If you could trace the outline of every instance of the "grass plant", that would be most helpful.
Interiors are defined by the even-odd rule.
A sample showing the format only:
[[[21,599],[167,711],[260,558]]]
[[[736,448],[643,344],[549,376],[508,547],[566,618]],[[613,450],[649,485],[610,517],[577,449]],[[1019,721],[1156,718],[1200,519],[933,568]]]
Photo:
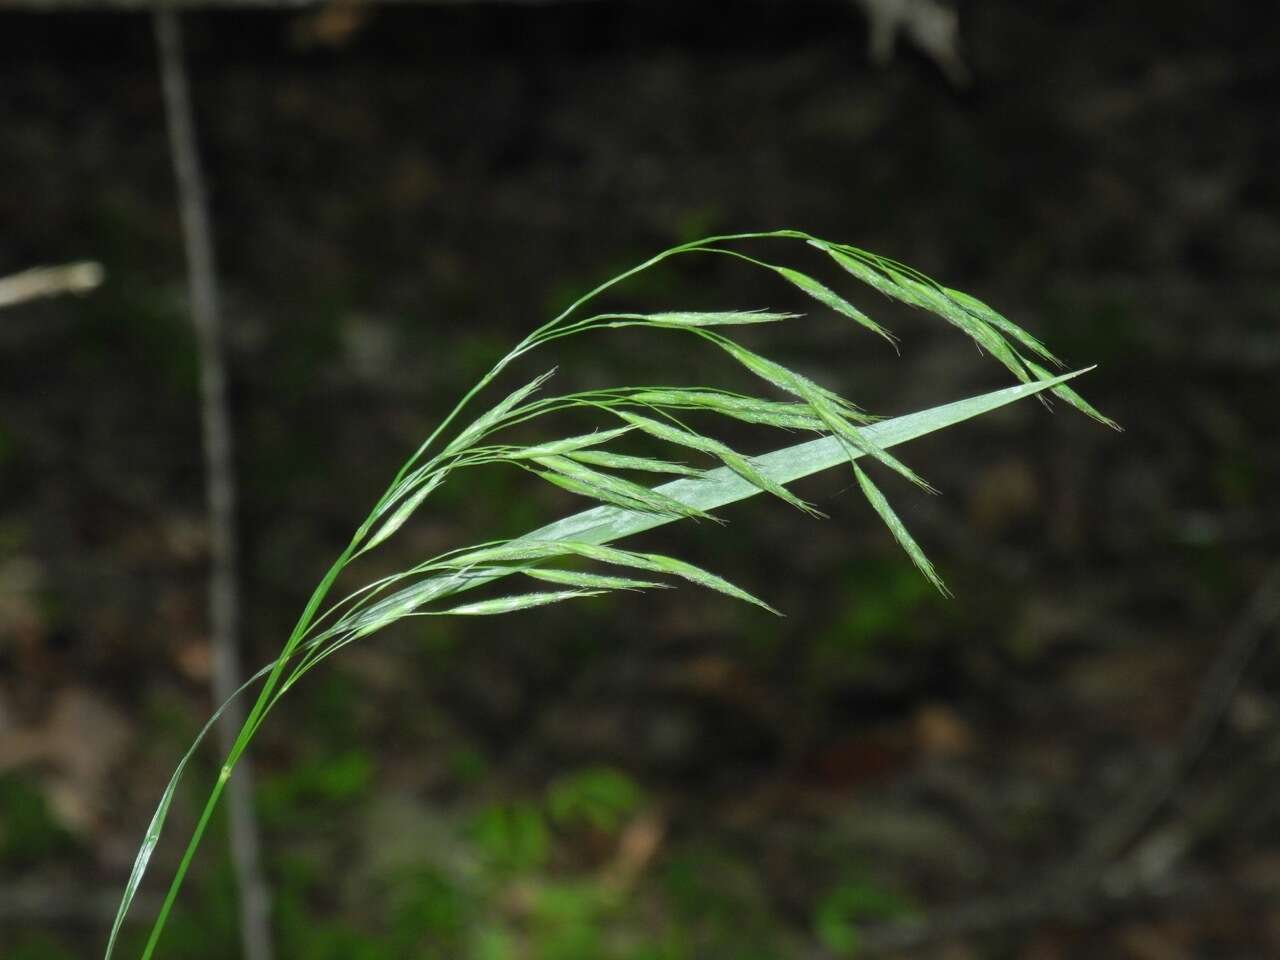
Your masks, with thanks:
[[[257,695],[211,789],[155,918],[142,957],[152,957],[216,805],[240,757],[279,700],[310,671],[341,649],[410,617],[501,615],[618,590],[652,590],[684,580],[776,613],[767,602],[711,572],[674,557],[633,551],[614,544],[637,533],[680,520],[719,522],[714,510],[760,493],[770,495],[813,517],[821,513],[788,489],[787,483],[845,464],[869,504],[924,577],[944,594],[945,583],[866,469],[874,462],[930,493],[933,489],[890,449],[1029,396],[1047,393],[1115,428],[1066,382],[1085,371],[1052,374],[1062,364],[1039,340],[980,301],[939,284],[911,268],[852,246],[786,230],[711,237],[675,246],[601,284],[522,339],[469,390],[403,465],[316,587],[277,658],[245,683],[238,695],[257,687]],[[1013,374],[1018,385],[884,421],[817,382],[738,343],[729,335],[735,327],[800,322],[798,314],[765,310],[585,313],[587,305],[615,286],[674,257],[692,254],[721,255],[772,275],[853,324],[896,345],[893,334],[826,284],[803,272],[744,253],[767,242],[776,247],[804,244],[824,254],[832,267],[894,300],[929,313],[960,330]],[[428,558],[400,572],[370,582],[335,602],[329,594],[346,568],[393,537],[443,484],[481,467],[515,469],[593,502],[593,507],[516,538],[478,543]],[[762,381],[769,395],[750,395],[703,386],[632,386],[549,394],[554,370],[534,377],[476,414],[472,402],[518,359],[562,337],[637,326],[681,337],[723,355]],[[106,949],[110,960],[130,907],[142,882],[184,770],[224,704],[178,764],[155,811],[127,882]],[[699,414],[814,435],[761,456],[749,456],[701,430]],[[565,413],[592,417],[596,429],[526,444],[510,441],[511,428]],[[670,452],[657,456],[619,448],[637,437]],[[460,597],[499,581],[505,584],[497,593]],[[657,487],[643,483],[644,476],[672,477]]]

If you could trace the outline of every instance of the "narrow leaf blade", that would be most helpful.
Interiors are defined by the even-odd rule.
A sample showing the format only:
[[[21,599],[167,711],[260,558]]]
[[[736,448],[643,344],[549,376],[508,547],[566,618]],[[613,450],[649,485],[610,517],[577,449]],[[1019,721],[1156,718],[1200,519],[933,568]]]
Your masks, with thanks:
[[[447,471],[442,471],[431,476],[429,480],[402,502],[360,550],[361,554],[371,550],[389,538],[401,528],[424,501],[439,485],[445,477]]]
[[[432,611],[431,615],[450,615],[469,616],[500,615],[547,605],[570,599],[601,595],[605,591],[597,590],[569,590],[552,592],[521,594],[484,600],[461,605],[441,611]]]
[[[934,567],[890,505],[887,500],[858,464],[854,463],[853,468],[856,478],[863,493],[902,548],[925,577],[945,596],[951,596],[950,591],[937,573]]]
[[[783,616],[780,612],[762,600],[722,578],[690,563],[675,558],[654,554],[642,555],[654,564],[653,569],[680,577],[698,585],[757,606],[777,616]]]
[[[590,465],[606,467],[611,469],[630,470],[697,477],[703,475],[705,471],[682,464],[650,458],[621,454],[617,454],[605,451],[584,450],[567,454],[570,458]]]
[[[815,279],[799,271],[787,267],[773,266],[775,271],[810,296],[835,311],[851,319],[885,339],[891,344],[897,343],[892,334],[842,297]]]
[[[554,368],[514,391],[463,429],[445,449],[446,454],[460,452],[481,438],[488,432],[496,428],[507,415],[521,402],[541,387],[555,372]]]
[[[637,402],[672,409],[704,410],[747,422],[789,429],[824,430],[824,426],[805,403],[771,401],[760,398],[743,396],[707,389],[689,390],[666,389],[640,391],[630,396]]]
[[[1122,433],[1123,429],[1117,422],[1103,414],[1082,397],[1077,391],[1063,383],[1051,389],[1053,394],[1100,423]],[[1028,360],[1028,364],[1036,375],[1042,379],[1050,379],[1053,375],[1044,368]]]
[[[628,501],[639,508],[661,513],[705,519],[714,519],[708,514],[639,484],[597,470],[565,457],[540,457],[534,462],[548,469],[540,475],[552,482],[572,490],[576,488],[597,498],[620,505]],[[570,481],[567,485],[560,482],[565,480]]]
[[[622,427],[565,438],[517,449],[504,455],[504,459],[519,460],[562,455],[607,443],[629,432],[631,427]]]
[[[664,588],[670,586],[659,582],[557,569],[532,567],[522,570],[521,574],[537,580],[586,589],[609,590],[630,590]]]
[[[657,313],[643,316],[645,321],[657,326],[677,328],[744,325],[780,322],[799,317],[799,314],[773,312],[755,310],[744,311],[693,312],[689,311]]]

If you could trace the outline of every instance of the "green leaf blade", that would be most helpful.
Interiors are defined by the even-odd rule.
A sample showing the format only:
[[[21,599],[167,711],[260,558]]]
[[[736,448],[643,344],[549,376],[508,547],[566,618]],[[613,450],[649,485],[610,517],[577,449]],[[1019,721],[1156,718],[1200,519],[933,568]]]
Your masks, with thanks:
[[[534,462],[547,469],[539,473],[543,478],[574,492],[580,492],[616,505],[650,510],[657,513],[701,519],[715,519],[710,514],[687,505],[650,488],[594,469],[586,465],[566,457],[538,457]]]
[[[723,326],[749,325],[780,322],[800,317],[800,314],[755,310],[744,311],[693,312],[689,311],[660,313],[644,315],[643,320],[655,326],[674,328],[691,328]]]
[[[784,615],[762,600],[722,578],[690,563],[673,558],[655,554],[642,555],[654,564],[653,570],[674,575],[693,583],[756,606],[779,617]]]
[[[465,428],[445,447],[444,454],[452,454],[460,452],[473,444],[498,427],[506,416],[525,399],[538,390],[557,371],[553,368],[513,391],[497,404],[481,415]]]
[[[643,390],[631,395],[631,399],[640,403],[672,409],[703,410],[746,422],[782,428],[821,431],[826,429],[820,419],[814,416],[807,404],[766,400],[761,398],[742,396],[709,389],[689,390]]]
[[[875,510],[899,544],[923,575],[928,579],[943,596],[951,596],[950,592],[923,551],[907,529],[882,493],[857,463],[853,463],[853,469],[858,483],[865,497]]]
[[[360,553],[368,552],[387,540],[400,529],[427,498],[440,484],[447,474],[447,470],[442,470],[438,473],[433,474],[420,488],[405,499],[371,537],[361,549]]]
[[[503,455],[503,459],[514,460],[536,459],[541,457],[558,456],[569,454],[588,448],[605,444],[631,431],[631,427],[623,427],[610,430],[597,431],[587,434],[579,435],[516,449]]]
[[[1058,397],[1096,421],[1118,432],[1123,432],[1123,427],[1114,420],[1099,411],[1074,389],[1063,383],[1051,389],[1052,394]],[[1028,360],[1028,364],[1040,379],[1048,379],[1051,375],[1046,369]]]
[[[461,605],[441,611],[431,611],[429,615],[478,616],[501,615],[561,602],[567,600],[601,595],[605,591],[597,590],[569,590],[563,591],[521,594],[489,599]]]
[[[522,570],[522,574],[536,580],[587,589],[608,590],[628,590],[661,589],[669,588],[670,585],[659,582],[565,570],[533,567]]]
[[[896,339],[890,332],[819,281],[799,271],[787,267],[773,266],[775,271],[809,296],[835,311],[853,320],[865,328],[884,338],[889,343],[896,346]]]
[[[673,462],[651,458],[600,451],[576,451],[566,455],[571,459],[595,466],[600,466],[612,469],[627,470],[698,477],[704,474],[704,470]]]

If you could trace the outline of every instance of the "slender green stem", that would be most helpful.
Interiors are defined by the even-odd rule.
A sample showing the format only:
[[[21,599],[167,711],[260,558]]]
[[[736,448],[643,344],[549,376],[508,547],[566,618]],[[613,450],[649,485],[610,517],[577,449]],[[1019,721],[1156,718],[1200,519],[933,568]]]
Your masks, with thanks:
[[[185,879],[188,869],[227,781],[268,707],[273,693],[286,664],[327,592],[353,552],[355,545],[363,535],[368,525],[366,520],[348,546],[334,563],[313,592],[289,640],[264,684],[239,733],[225,761],[217,781],[208,798],[152,928],[142,960],[149,960],[162,933],[173,905]]]
[[[141,960],[150,960],[153,954],[189,868],[231,772],[230,766],[224,765],[193,831],[147,940]]]

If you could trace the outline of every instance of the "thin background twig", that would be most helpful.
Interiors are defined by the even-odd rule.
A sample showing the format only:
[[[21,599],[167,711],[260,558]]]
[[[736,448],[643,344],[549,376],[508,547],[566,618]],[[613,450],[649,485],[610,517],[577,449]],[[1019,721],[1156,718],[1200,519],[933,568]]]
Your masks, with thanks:
[[[67,294],[85,294],[97,288],[105,278],[101,264],[91,261],[82,261],[58,266],[33,268],[8,276],[0,277],[0,307],[8,307],[36,299]]]
[[[228,701],[239,685],[242,672],[238,648],[239,602],[237,590],[237,557],[233,447],[222,349],[218,288],[205,189],[199,162],[178,13],[161,7],[153,15],[188,270],[191,307],[199,357],[201,413],[209,520],[211,529],[210,610],[214,701]],[[271,952],[269,893],[261,872],[259,832],[252,806],[252,779],[243,756],[227,787],[231,848],[240,906],[242,938],[245,960],[271,960]],[[244,719],[243,708],[234,702],[222,717],[218,727],[223,752],[230,751]]]

